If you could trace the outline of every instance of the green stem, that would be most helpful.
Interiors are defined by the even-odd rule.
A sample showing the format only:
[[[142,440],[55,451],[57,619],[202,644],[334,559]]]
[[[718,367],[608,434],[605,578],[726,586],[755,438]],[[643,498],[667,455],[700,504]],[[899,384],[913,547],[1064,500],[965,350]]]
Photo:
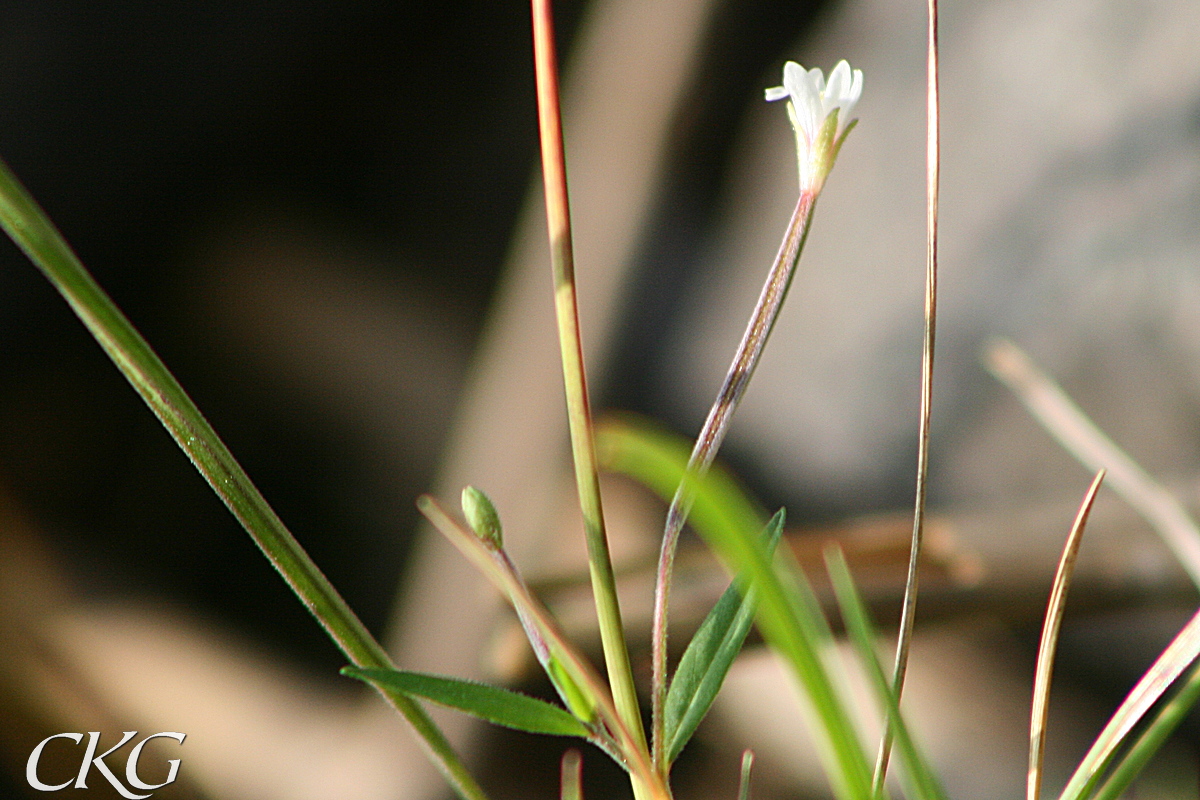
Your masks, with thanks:
[[[575,471],[589,557],[590,572],[606,667],[619,716],[643,749],[645,740],[619,606],[603,516],[579,326],[574,275],[573,254],[559,99],[557,62],[549,0],[532,0],[536,80],[543,170],[558,331],[563,367],[567,409]],[[634,791],[640,798],[650,791],[635,780]]]
[[[236,460],[156,354],[90,275],[45,214],[4,163],[0,161],[0,225],[53,284],[224,503],[229,508],[279,573],[353,664],[362,668],[393,668],[389,658],[263,498]],[[463,800],[487,800],[440,730],[416,702],[402,693],[380,690],[387,700],[413,725],[431,759]]]

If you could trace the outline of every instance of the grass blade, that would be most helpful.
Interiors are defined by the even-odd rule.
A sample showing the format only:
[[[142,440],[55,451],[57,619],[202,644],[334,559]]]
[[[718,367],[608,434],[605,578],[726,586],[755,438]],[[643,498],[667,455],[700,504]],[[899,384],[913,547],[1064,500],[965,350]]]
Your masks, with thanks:
[[[565,710],[545,701],[506,689],[485,684],[453,678],[394,670],[366,669],[346,667],[341,670],[342,674],[362,681],[426,699],[445,706],[459,710],[495,724],[532,733],[592,738],[592,733],[581,721]]]
[[[90,275],[47,216],[4,163],[0,161],[0,224],[58,291],[216,493],[235,516],[260,549],[349,660],[360,667],[391,668],[390,659],[271,508],[211,426],[152,349]],[[403,694],[388,691],[384,697],[414,726],[429,756],[459,796],[468,800],[482,800],[486,797],[442,733],[419,705]]]
[[[711,610],[696,632],[681,658],[667,694],[664,708],[665,752],[666,764],[670,765],[678,756],[711,706],[734,660],[740,651],[752,624],[756,606],[754,591],[746,588],[747,580],[741,579],[731,584]],[[768,524],[762,534],[768,552],[773,553],[782,533],[785,515],[781,508]]]
[[[1079,800],[1090,796],[1116,752],[1126,741],[1140,720],[1182,674],[1200,655],[1200,612],[1196,613],[1134,687],[1097,738],[1068,783],[1061,796],[1061,800]]]
[[[1183,720],[1200,699],[1200,664],[1195,664],[1183,680],[1181,689],[1167,702],[1163,704],[1137,740],[1116,763],[1109,777],[1093,797],[1093,800],[1117,800]]]
[[[1049,709],[1049,697],[1056,647],[1066,604],[1066,598],[1086,523],[1098,491],[1106,473],[1102,468],[1096,475],[1081,504],[1064,548],[1055,576],[1049,600],[1037,657],[1031,714],[1029,765],[1027,776],[1027,800],[1039,800],[1041,789],[1046,727]]]
[[[734,574],[746,574],[759,599],[756,620],[766,639],[791,668],[808,700],[809,727],[836,797],[857,800],[871,796],[871,772],[853,723],[822,660],[822,653],[832,644],[829,629],[812,592],[798,568],[776,571],[771,556],[759,539],[763,519],[738,486],[722,470],[711,470],[702,476],[687,473],[689,447],[685,441],[645,426],[627,422],[602,425],[597,433],[598,454],[603,465],[641,481],[665,498],[671,498],[682,481],[695,499],[690,518],[693,525]]]
[[[844,556],[839,548],[831,547],[826,553],[826,562],[840,610],[849,636],[874,688],[894,734],[900,758],[916,796],[925,800],[945,800],[945,795],[930,766],[915,744],[902,717],[897,697],[874,648],[877,637],[865,605],[855,586]],[[872,786],[873,797],[882,797],[882,786]]]

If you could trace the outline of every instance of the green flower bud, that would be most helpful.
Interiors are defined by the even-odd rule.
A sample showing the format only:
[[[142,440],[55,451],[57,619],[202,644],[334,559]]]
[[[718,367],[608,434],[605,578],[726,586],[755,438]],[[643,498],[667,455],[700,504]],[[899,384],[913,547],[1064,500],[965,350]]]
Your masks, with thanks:
[[[473,532],[486,543],[497,549],[503,548],[501,523],[497,511],[489,498],[481,491],[472,486],[467,486],[462,491],[461,505],[465,517]]]

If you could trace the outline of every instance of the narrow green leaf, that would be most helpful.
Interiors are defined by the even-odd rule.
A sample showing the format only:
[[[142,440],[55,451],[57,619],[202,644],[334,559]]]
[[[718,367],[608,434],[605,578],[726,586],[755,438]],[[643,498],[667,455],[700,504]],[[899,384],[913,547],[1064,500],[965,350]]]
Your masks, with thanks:
[[[857,590],[841,550],[832,546],[826,553],[826,562],[839,606],[849,636],[875,690],[878,700],[891,720],[900,759],[916,796],[925,800],[944,800],[945,795],[928,763],[917,747],[904,721],[892,686],[874,648],[877,637],[865,604]]]
[[[1062,800],[1080,800],[1091,796],[1117,751],[1129,738],[1138,722],[1200,655],[1200,612],[1197,612],[1134,687],[1097,738],[1068,783],[1061,796]]]
[[[373,684],[420,697],[467,713],[495,724],[532,733],[590,738],[592,734],[585,725],[565,710],[545,701],[499,687],[458,679],[404,671],[380,669],[364,669],[348,666],[341,670],[342,674]]]
[[[702,623],[683,654],[669,689],[664,708],[667,764],[673,762],[690,739],[711,706],[735,658],[740,651],[752,625],[756,604],[753,590],[745,591],[746,579],[740,579],[729,586]],[[762,534],[768,552],[773,553],[782,533],[785,514],[782,508],[769,522]]]
[[[687,475],[686,465],[690,448],[684,440],[629,420],[604,424],[597,431],[597,454],[604,467],[639,480],[669,501],[680,482],[687,480],[695,501],[689,518],[693,526],[734,573],[747,575],[759,599],[756,620],[766,640],[790,666],[809,702],[804,708],[815,743],[835,795],[846,800],[861,800],[871,794],[871,774],[865,753],[852,720],[822,659],[830,640],[828,626],[802,573],[785,551],[780,553],[781,564],[790,566],[776,570],[772,558],[758,538],[764,520],[739,487],[724,471],[714,468],[701,477]]]
[[[1118,800],[1162,745],[1170,736],[1200,699],[1200,664],[1195,664],[1183,680],[1181,689],[1166,703],[1161,706],[1152,720],[1136,741],[1114,766],[1108,779],[1093,797],[1093,800]]]

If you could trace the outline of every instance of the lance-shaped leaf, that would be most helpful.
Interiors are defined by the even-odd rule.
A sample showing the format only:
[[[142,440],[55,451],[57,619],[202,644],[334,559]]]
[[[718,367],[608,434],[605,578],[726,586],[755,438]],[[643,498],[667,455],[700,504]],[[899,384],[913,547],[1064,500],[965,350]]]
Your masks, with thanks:
[[[701,624],[682,656],[667,694],[664,710],[667,763],[673,762],[690,739],[711,706],[735,658],[740,651],[752,624],[756,606],[755,596],[744,578],[730,585]],[[785,514],[781,508],[766,527],[762,534],[768,552],[774,552],[782,532]]]
[[[1074,800],[1090,797],[1116,752],[1125,742],[1141,719],[1190,665],[1200,656],[1200,612],[1196,613],[1134,687],[1097,738],[1068,783],[1061,796],[1062,800]]]
[[[453,708],[502,726],[533,733],[591,738],[592,732],[570,713],[548,702],[506,689],[476,682],[426,674],[384,669],[364,669],[348,666],[341,670],[342,674],[376,685],[427,699],[436,703]]]
[[[944,800],[945,795],[927,761],[918,749],[903,720],[895,693],[874,648],[876,635],[865,604],[857,590],[843,554],[839,548],[831,547],[826,553],[826,562],[840,610],[852,643],[882,706],[890,718],[901,761],[905,768],[907,780],[912,784],[912,794],[923,800]]]

